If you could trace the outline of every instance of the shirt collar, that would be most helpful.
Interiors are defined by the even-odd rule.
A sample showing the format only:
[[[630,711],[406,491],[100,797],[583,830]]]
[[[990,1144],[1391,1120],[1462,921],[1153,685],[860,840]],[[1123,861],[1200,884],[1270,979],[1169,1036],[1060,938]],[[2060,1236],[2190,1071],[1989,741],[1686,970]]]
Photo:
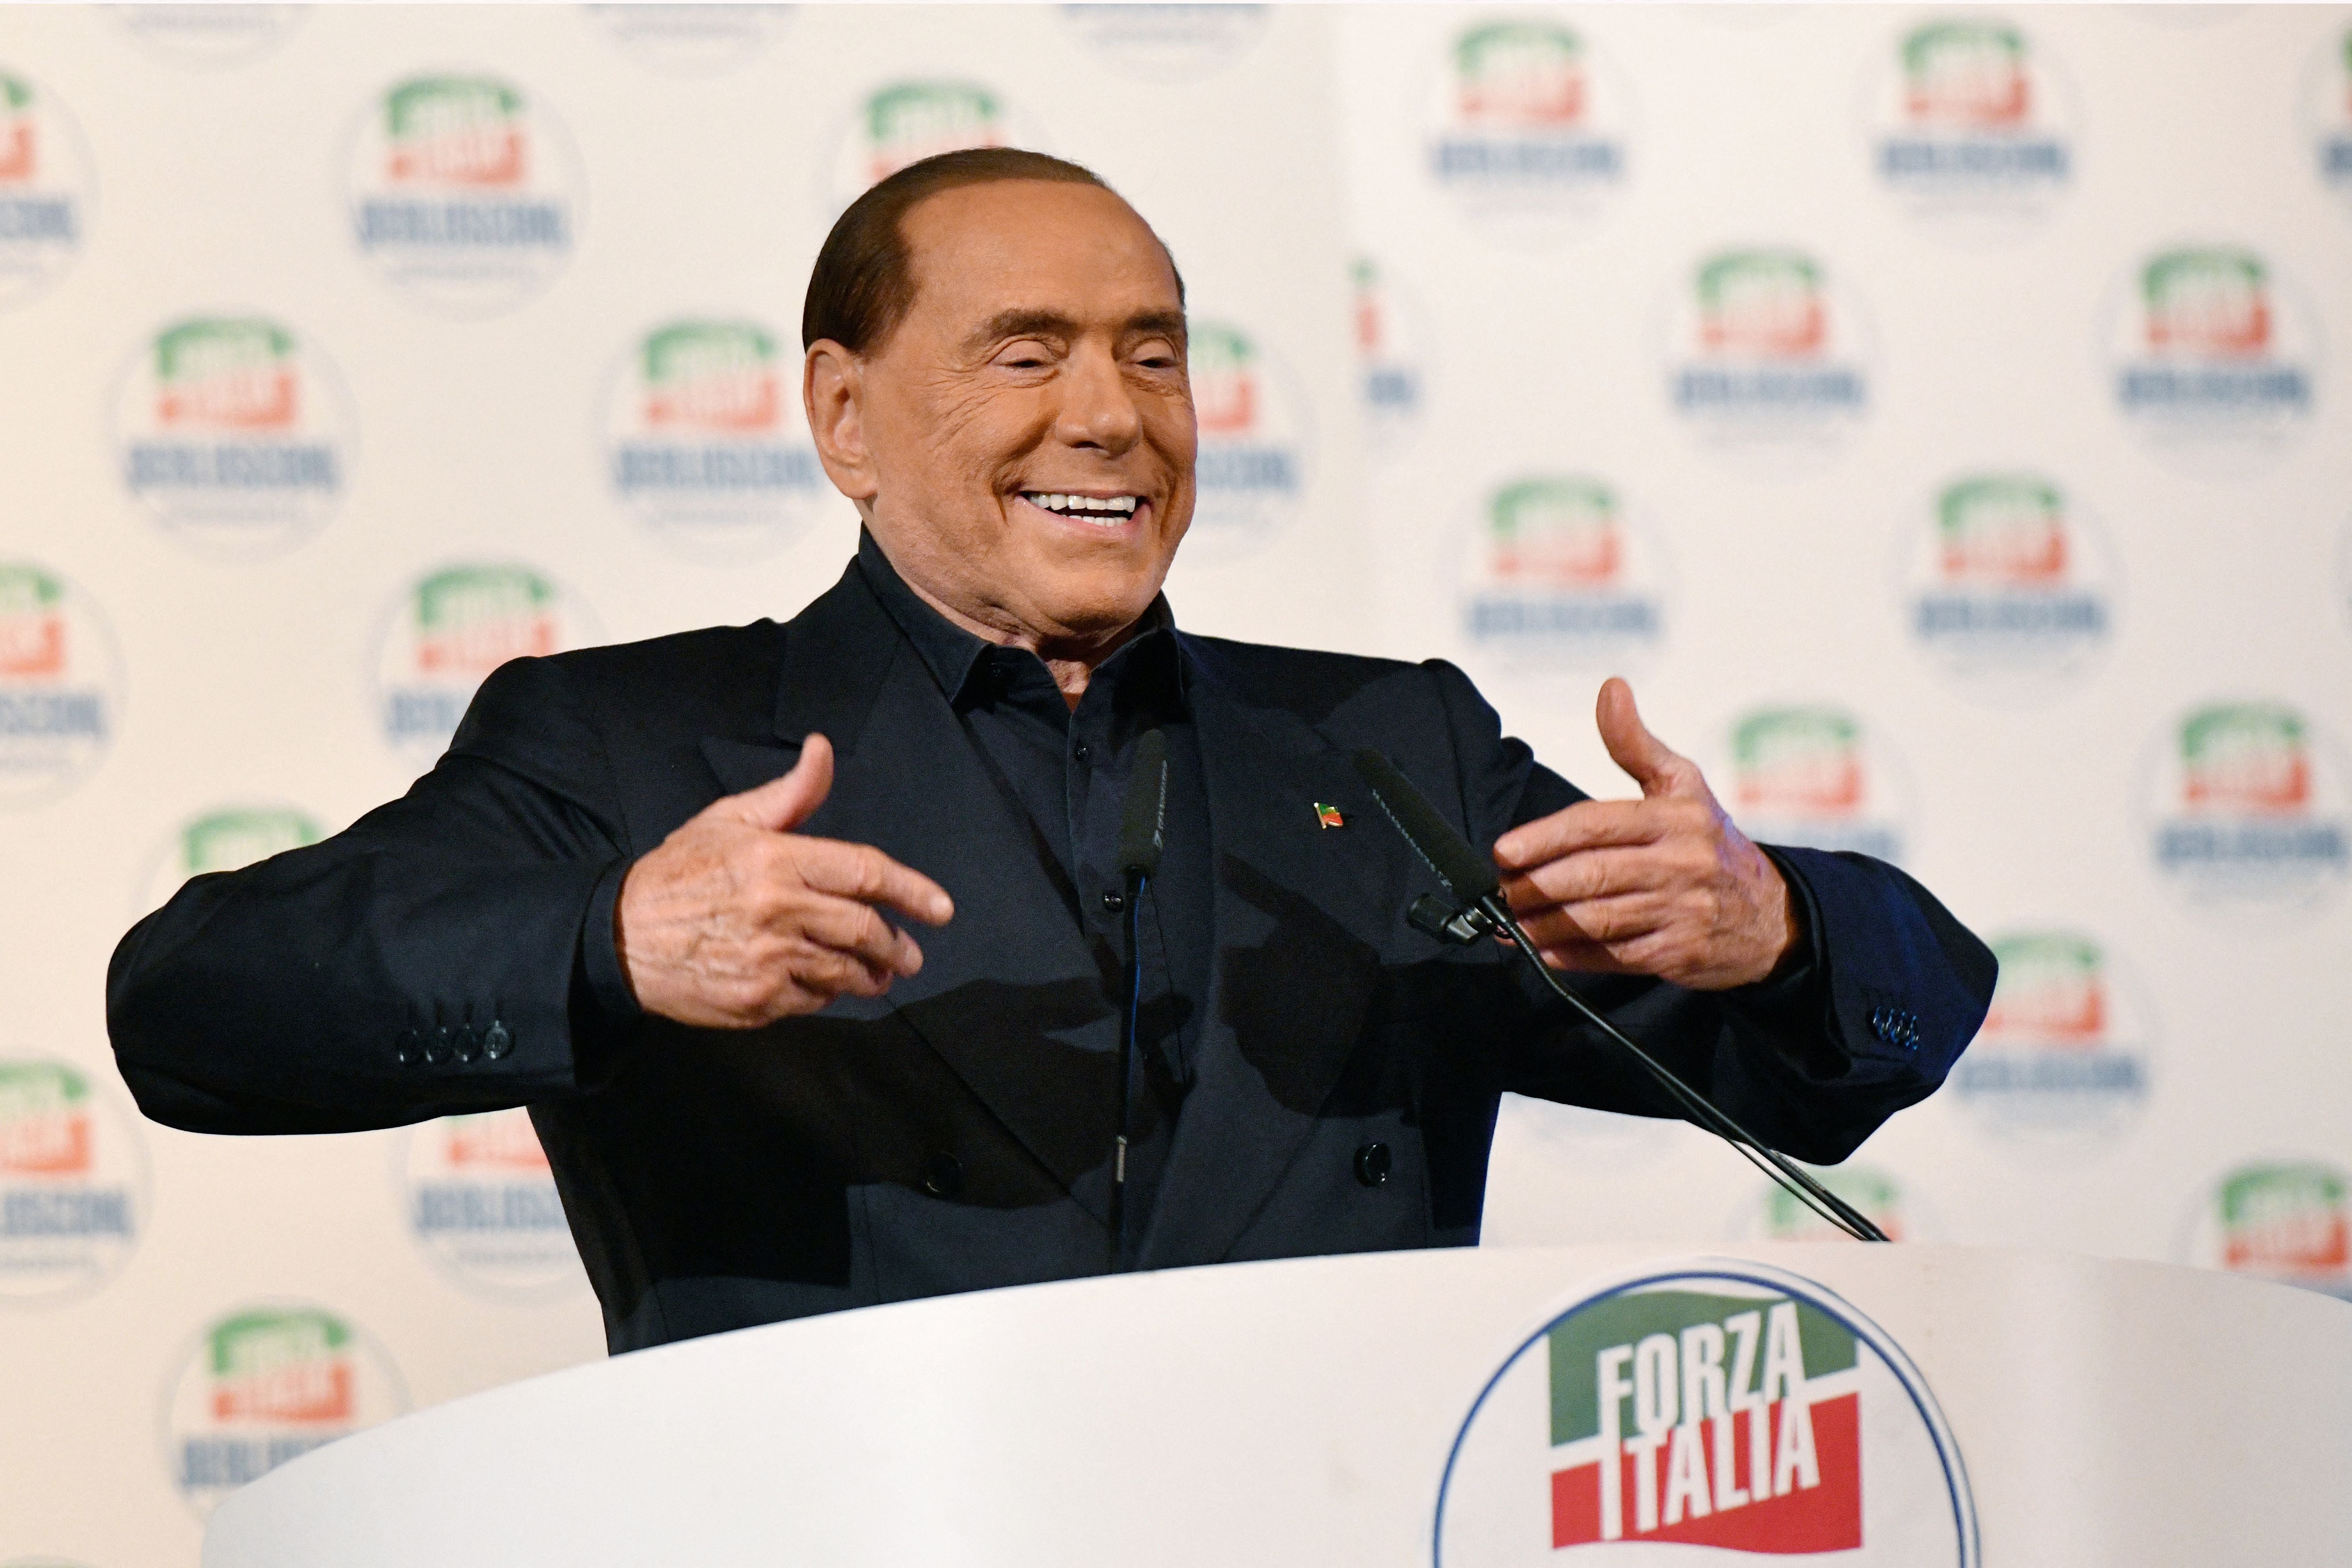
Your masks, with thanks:
[[[986,685],[982,678],[991,654],[999,647],[950,622],[909,587],[887,559],[869,531],[861,528],[857,562],[872,591],[933,676],[941,692],[959,707]],[[1181,661],[1155,645],[1175,641],[1172,613],[1163,594],[1157,596],[1139,620],[1138,633],[1106,660],[1098,672],[1122,682],[1143,669],[1170,670],[1179,701],[1183,685]],[[1130,656],[1130,651],[1148,644],[1154,645],[1150,653]]]

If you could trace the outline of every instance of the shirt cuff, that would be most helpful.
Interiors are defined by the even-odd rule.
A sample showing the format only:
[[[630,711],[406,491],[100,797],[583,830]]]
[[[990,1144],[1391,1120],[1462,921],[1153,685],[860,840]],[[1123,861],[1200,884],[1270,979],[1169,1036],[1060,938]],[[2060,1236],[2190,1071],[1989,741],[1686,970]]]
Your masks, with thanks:
[[[1821,917],[1811,889],[1788,859],[1769,846],[1758,846],[1769,858],[1790,890],[1790,904],[1798,930],[1789,951],[1773,972],[1761,980],[1723,994],[1752,1014],[1799,1026],[1819,1022],[1827,1005],[1826,964],[1820,947]]]
[[[628,984],[617,948],[615,910],[624,879],[633,861],[615,861],[605,869],[593,888],[583,918],[578,949],[578,972],[601,1021],[618,1026],[641,1018],[643,1011]]]

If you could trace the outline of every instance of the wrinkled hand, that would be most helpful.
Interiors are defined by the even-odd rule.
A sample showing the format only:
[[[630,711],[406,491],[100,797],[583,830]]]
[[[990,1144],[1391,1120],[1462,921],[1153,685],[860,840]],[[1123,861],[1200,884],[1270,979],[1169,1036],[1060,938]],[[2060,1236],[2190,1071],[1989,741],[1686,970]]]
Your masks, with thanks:
[[[1789,889],[1773,863],[1731,823],[1694,763],[1665,747],[1643,726],[1628,683],[1613,677],[1601,687],[1595,715],[1608,753],[1643,788],[1640,801],[1584,801],[1505,834],[1494,848],[1508,904],[1548,963],[1558,969],[1653,974],[1695,990],[1724,989],[1765,978],[1794,942],[1796,928]]]
[[[833,757],[829,741],[811,734],[791,772],[753,790],[720,799],[681,826],[629,869],[615,909],[615,934],[623,967],[639,1004],[649,1012],[695,1026],[745,1028],[818,1010],[839,995],[876,997],[922,966],[920,948],[877,912],[883,907],[937,927],[951,918],[952,901],[940,886],[871,847],[793,834],[822,804],[832,786]]]

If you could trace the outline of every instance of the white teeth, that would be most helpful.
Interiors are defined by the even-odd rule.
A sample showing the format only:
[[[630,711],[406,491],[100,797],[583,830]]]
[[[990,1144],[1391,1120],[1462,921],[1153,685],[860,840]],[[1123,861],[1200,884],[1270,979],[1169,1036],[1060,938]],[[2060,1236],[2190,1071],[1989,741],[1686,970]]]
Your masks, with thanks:
[[[1041,508],[1064,515],[1085,513],[1101,514],[1114,518],[1133,517],[1140,499],[1133,495],[1099,498],[1053,492],[1024,492],[1024,498]]]

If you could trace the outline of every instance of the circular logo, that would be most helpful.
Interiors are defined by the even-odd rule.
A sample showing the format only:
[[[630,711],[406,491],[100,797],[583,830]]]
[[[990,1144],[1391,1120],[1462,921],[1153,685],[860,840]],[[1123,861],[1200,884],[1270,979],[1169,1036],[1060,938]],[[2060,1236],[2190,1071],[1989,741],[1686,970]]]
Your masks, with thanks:
[[[336,1313],[304,1303],[266,1302],[231,1312],[206,1325],[166,1387],[163,1434],[168,1463],[179,1491],[200,1517],[206,1517],[229,1492],[306,1452],[406,1412],[409,1398],[390,1359],[370,1335]]]
[[[745,320],[692,319],[667,321],[636,340],[610,378],[604,428],[607,475],[614,495],[658,539],[690,556],[738,561],[776,550],[834,495],[807,432],[796,381],[788,372],[778,334],[763,324]]]
[[[54,1300],[84,1294],[113,1278],[127,1261],[145,1226],[148,1209],[148,1171],[134,1121],[95,1089],[88,1075],[77,1067],[45,1058],[0,1057],[0,1300]]]
[[[2352,27],[2329,36],[2319,47],[2305,73],[2302,99],[2303,119],[2315,154],[2316,172],[2323,187],[2352,205]]]
[[[1707,447],[1771,469],[1796,473],[1815,466],[1842,448],[1868,416],[1871,394],[1868,337],[1858,305],[1818,258],[1798,248],[1722,249],[1701,259],[1663,310],[1667,395],[1674,415]]]
[[[1730,732],[1731,786],[1727,806],[1750,838],[1772,844],[1861,853],[1895,864],[1904,858],[1908,784],[1892,754],[1852,712],[1836,705],[1765,706],[1737,718]]]
[[[0,561],[0,807],[43,804],[78,783],[101,761],[119,720],[121,680],[112,637],[93,603],[63,577],[34,563]]]
[[[767,47],[793,17],[793,5],[702,4],[688,2],[677,4],[591,5],[586,10],[604,26],[610,38],[648,68],[666,75],[701,76],[715,74],[743,64]]]
[[[23,303],[38,294],[73,262],[89,221],[93,188],[89,158],[77,124],[63,105],[29,79],[0,63],[0,310]]]
[[[1309,442],[1305,404],[1285,367],[1247,329],[1227,321],[1197,318],[1189,323],[1188,365],[1199,440],[1195,469],[1197,502],[1187,542],[1198,558],[1223,559],[1244,552],[1285,528],[1297,518],[1308,483]]]
[[[1034,125],[992,88],[967,79],[928,79],[894,81],[874,90],[858,102],[834,138],[834,153],[824,166],[824,199],[827,215],[836,215],[878,181],[923,158],[963,149],[1005,146],[1048,150]]]
[[[1613,486],[1587,475],[1522,477],[1490,492],[1469,541],[1462,607],[1464,635],[1469,645],[1515,670],[1620,671],[1638,669],[1661,645],[1665,635],[1667,564],[1658,531],[1632,520]]]
[[[173,536],[213,554],[247,559],[288,550],[322,524],[341,501],[347,483],[355,420],[341,379],[316,346],[278,321],[254,313],[189,317],[169,323],[142,343],[120,378],[112,413],[118,461],[125,487]]]
[[[1837,1553],[1841,1563],[1909,1568],[1976,1568],[1979,1548],[1972,1496],[1959,1450],[1927,1384],[1892,1337],[1824,1287],[1782,1269],[1729,1260],[1643,1272],[1565,1308],[1516,1349],[1478,1395],[1453,1447],[1441,1486],[1434,1532],[1437,1568],[1549,1564],[1563,1548],[1590,1548],[1596,1562],[1727,1563]]]
[[[1975,1039],[1953,1067],[1946,1090],[1990,1135],[2045,1147],[2079,1147],[2110,1140],[2137,1120],[2147,1100],[2156,1033],[2152,1009],[2143,990],[2099,940],[2074,929],[2032,929],[2002,932],[1989,943],[1999,962],[1999,977],[1988,1016]]]
[[[489,1296],[543,1298],[584,1289],[586,1280],[545,1154],[526,1110],[515,1109],[439,1119],[407,1129],[399,1143],[396,1166],[412,1233],[426,1253],[459,1281]]]
[[[1905,32],[1869,75],[1865,101],[1866,139],[1878,184],[1930,233],[1963,242],[2010,239],[2030,229],[2071,190],[2074,158],[2073,94],[2044,50],[2017,26],[1991,17],[1962,16],[1927,21]]]
[[[2352,810],[2342,758],[2295,708],[2277,701],[2212,701],[2179,717],[2143,768],[2142,803],[2155,869],[2194,904],[2224,911],[2299,911],[2341,889],[2352,867]]]
[[[494,75],[454,73],[412,77],[389,88],[362,115],[350,142],[346,180],[354,240],[362,255],[388,282],[425,307],[455,317],[481,316],[511,308],[535,293],[564,266],[573,247],[583,205],[582,174],[570,138],[550,110],[516,85]]]
[[[1584,36],[1552,19],[1512,18],[1480,22],[1455,34],[1433,85],[1425,152],[1427,176],[1466,222],[1505,244],[1538,247],[1582,237],[1597,228],[1625,185],[1632,108],[1628,89]]]
[[[1417,300],[1389,270],[1360,255],[1351,265],[1353,321],[1357,355],[1359,393],[1369,455],[1379,460],[1401,451],[1420,424],[1426,394],[1427,364],[1433,335]]]
[[[204,68],[236,67],[256,60],[274,50],[305,17],[307,7],[297,5],[222,3],[204,5],[127,5],[110,8],[110,14],[143,48],[173,63]]]
[[[1800,1166],[1833,1194],[1864,1215],[1893,1241],[1940,1239],[1941,1226],[1929,1223],[1916,1197],[1895,1175],[1881,1167],[1850,1163],[1832,1167]],[[1729,1230],[1731,1239],[1741,1241],[1801,1242],[1845,1240],[1846,1234],[1816,1213],[1810,1205],[1776,1182],[1768,1180],[1758,1183],[1752,1200],[1738,1211]]]
[[[184,821],[153,856],[152,868],[142,884],[138,912],[142,914],[163,905],[191,877],[237,869],[287,850],[319,843],[326,833],[316,818],[298,808],[278,804],[245,804],[217,807]]]
[[[429,572],[403,592],[393,609],[376,664],[379,721],[387,743],[405,757],[428,761],[446,746],[480,682],[510,658],[544,656],[594,641],[594,632],[582,605],[549,576],[530,566],[507,563],[451,564]]]
[[[2118,414],[2148,448],[2193,474],[2214,478],[2240,477],[2277,455],[2309,425],[2315,402],[2320,344],[2316,320],[2298,290],[2285,285],[2262,256],[2239,247],[2203,245],[2171,247],[2147,257],[2113,291],[2106,311],[2105,344]]]
[[[1920,519],[1903,529],[1901,560],[1903,592],[1914,643],[1940,672],[1969,690],[1997,700],[2043,698],[2086,675],[2110,643],[2116,612],[2117,571],[2105,535],[2084,508],[2054,479],[2032,472],[1986,471],[1959,475],[1937,489]]]
[[[2238,1165],[2216,1180],[2200,1197],[2187,1229],[2182,1256],[2190,1265],[2242,1273],[2352,1300],[2352,1181],[2339,1166],[2315,1159],[2286,1157],[2253,1161]]]
[[[1255,47],[1268,26],[1270,5],[1250,4],[1067,4],[1057,8],[1066,31],[1091,53],[1123,74],[1151,82],[1190,82],[1210,77],[1239,60]]]

